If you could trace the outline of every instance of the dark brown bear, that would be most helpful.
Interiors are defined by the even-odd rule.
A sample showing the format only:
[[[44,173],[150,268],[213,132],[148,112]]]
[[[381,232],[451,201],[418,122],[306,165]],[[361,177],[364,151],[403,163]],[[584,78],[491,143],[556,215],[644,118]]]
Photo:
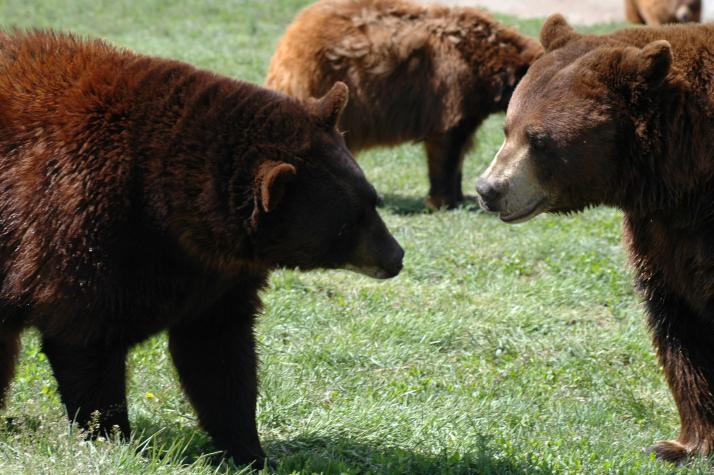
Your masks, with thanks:
[[[714,64],[709,60],[714,42],[714,25],[676,26],[625,29],[606,36],[582,36],[573,31],[559,15],[550,17],[541,30],[541,41],[548,52],[534,64],[514,93],[505,122],[506,139],[495,159],[476,185],[485,209],[498,212],[505,222],[525,221],[541,212],[570,212],[598,204],[623,209],[625,238],[647,308],[652,337],[682,421],[678,439],[656,443],[652,448],[658,457],[678,462],[689,456],[714,454],[714,156]]]
[[[490,114],[505,110],[514,88],[529,66],[543,52],[538,42],[506,27],[478,9],[426,5],[403,0],[321,0],[305,9],[298,15],[281,40],[273,57],[267,79],[267,86],[299,98],[323,95],[335,81],[344,81],[350,88],[351,98],[340,122],[348,147],[354,153],[374,146],[392,146],[409,141],[423,141],[427,153],[430,187],[427,203],[431,208],[454,207],[464,199],[462,191],[462,163],[476,129]]]
[[[20,332],[29,325],[38,328],[69,416],[84,425],[99,411],[99,430],[129,432],[125,391],[125,360],[129,347],[167,328],[170,351],[184,388],[204,428],[237,463],[264,462],[255,422],[257,379],[253,323],[261,304],[258,291],[265,286],[271,268],[353,268],[384,279],[400,272],[403,252],[374,209],[378,197],[352,158],[335,126],[347,98],[346,86],[338,84],[323,98],[305,103],[178,62],[138,55],[103,43],[50,32],[10,33],[0,35],[0,303],[0,386],[4,395],[10,383],[18,352]]]

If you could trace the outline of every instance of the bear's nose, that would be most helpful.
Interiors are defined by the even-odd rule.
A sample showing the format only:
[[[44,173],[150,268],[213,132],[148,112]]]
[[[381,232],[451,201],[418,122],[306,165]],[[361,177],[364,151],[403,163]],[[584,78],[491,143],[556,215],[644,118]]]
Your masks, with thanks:
[[[476,190],[480,197],[482,201],[487,207],[491,208],[494,203],[498,201],[501,196],[501,192],[493,184],[483,177],[478,177],[476,184]]]
[[[678,21],[684,23],[691,22],[693,17],[692,13],[689,7],[687,6],[682,6],[677,10],[676,15]]]
[[[397,246],[387,263],[384,269],[386,272],[386,277],[389,278],[397,276],[401,271],[403,267],[403,259],[405,252],[401,246]]]

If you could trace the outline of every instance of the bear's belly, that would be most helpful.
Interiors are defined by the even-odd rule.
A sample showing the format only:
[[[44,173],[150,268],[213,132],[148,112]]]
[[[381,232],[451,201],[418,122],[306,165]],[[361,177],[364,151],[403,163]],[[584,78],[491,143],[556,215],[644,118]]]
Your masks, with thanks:
[[[146,282],[126,282],[118,287],[124,290],[120,292],[112,288],[102,288],[93,293],[81,294],[61,293],[55,301],[39,302],[32,306],[24,325],[37,327],[43,335],[60,338],[66,343],[82,345],[94,341],[99,341],[107,345],[131,346],[173,325],[205,317],[211,310],[212,306],[227,294],[236,284],[235,280],[218,277],[197,276],[188,281],[169,279],[151,284]]]

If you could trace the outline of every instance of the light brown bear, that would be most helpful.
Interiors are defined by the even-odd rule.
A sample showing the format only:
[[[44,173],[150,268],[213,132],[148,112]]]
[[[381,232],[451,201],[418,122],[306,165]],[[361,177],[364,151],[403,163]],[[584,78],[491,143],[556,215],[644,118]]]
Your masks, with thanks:
[[[348,147],[353,153],[373,146],[392,146],[408,141],[424,141],[428,160],[430,188],[427,204],[432,208],[453,207],[462,201],[462,162],[475,130],[490,113],[505,110],[513,90],[530,65],[543,52],[538,42],[504,26],[479,10],[425,5],[399,0],[322,0],[308,7],[298,15],[279,43],[267,75],[267,86],[302,99],[323,94],[339,79],[350,87],[350,100],[340,122]]]
[[[625,0],[625,6],[626,16],[629,22],[656,26],[667,23],[676,23],[697,22],[701,22],[701,0]]]
[[[681,427],[678,439],[656,443],[651,449],[660,458],[678,462],[691,455],[712,455],[714,451],[714,67],[714,25],[680,25],[626,29],[604,36],[579,35],[558,14],[547,19],[540,35],[547,54],[535,62],[517,88],[509,106],[504,129],[506,139],[491,165],[476,183],[484,209],[499,213],[505,222],[522,222],[542,212],[570,212],[601,204],[624,210],[624,232],[639,287],[646,303],[653,340],[680,415]]]

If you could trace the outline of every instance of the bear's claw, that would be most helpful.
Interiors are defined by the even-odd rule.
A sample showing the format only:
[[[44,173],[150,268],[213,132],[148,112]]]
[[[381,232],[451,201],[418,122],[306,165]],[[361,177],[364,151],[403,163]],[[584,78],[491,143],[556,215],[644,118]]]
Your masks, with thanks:
[[[683,463],[689,456],[692,450],[676,440],[664,440],[657,443],[645,450],[646,453],[654,453],[656,458],[662,460],[678,464]]]

